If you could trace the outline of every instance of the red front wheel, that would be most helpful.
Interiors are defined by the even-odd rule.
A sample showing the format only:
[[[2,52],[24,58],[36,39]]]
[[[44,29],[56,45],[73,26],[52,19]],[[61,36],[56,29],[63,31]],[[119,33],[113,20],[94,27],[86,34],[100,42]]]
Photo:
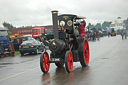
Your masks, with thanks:
[[[65,66],[68,73],[70,73],[72,71],[73,67],[73,56],[71,51],[67,51],[65,55]]]
[[[42,72],[47,73],[49,71],[50,63],[48,62],[49,60],[49,56],[47,52],[45,52],[41,55],[40,60],[40,67],[42,71]]]

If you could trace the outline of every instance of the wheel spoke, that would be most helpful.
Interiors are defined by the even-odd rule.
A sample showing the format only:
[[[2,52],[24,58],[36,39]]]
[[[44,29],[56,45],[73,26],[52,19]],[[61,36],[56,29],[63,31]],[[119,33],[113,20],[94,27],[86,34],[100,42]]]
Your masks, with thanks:
[[[46,64],[46,70],[48,70],[48,64]]]
[[[46,72],[46,64],[44,62],[43,67]]]

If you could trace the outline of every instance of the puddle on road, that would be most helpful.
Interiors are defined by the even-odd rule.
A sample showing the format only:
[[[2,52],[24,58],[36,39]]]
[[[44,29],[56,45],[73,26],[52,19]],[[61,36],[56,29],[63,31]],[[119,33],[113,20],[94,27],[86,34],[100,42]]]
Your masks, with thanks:
[[[4,65],[13,64],[15,63],[0,63],[0,65]]]
[[[0,68],[7,67],[5,66],[0,66]]]
[[[5,65],[18,64],[23,63],[34,60],[35,59],[28,59],[30,60],[20,61],[22,62],[10,63],[5,63],[7,62],[0,63],[0,65]]]
[[[105,58],[101,58],[104,59],[110,59],[107,57],[103,57]]]

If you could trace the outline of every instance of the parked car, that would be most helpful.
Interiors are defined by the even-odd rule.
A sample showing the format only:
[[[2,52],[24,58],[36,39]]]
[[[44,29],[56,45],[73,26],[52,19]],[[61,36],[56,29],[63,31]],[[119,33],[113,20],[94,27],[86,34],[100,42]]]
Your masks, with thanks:
[[[33,54],[31,53],[38,54],[40,51],[40,53],[44,51],[44,44],[37,40],[33,39],[34,40],[29,40],[25,41],[19,46],[19,50],[22,56],[23,55],[26,53],[28,53]]]
[[[12,40],[14,47],[15,50],[19,50],[19,46],[23,41],[27,40],[31,40],[35,39],[30,36],[24,36],[20,37],[12,38]]]

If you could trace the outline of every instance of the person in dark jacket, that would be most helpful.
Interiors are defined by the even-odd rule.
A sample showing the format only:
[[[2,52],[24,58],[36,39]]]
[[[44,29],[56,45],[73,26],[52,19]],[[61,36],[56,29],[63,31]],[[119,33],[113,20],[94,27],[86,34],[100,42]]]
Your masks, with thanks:
[[[92,36],[93,38],[93,40],[94,42],[96,37],[95,32],[93,32]]]
[[[108,36],[109,38],[111,34],[109,33],[111,32],[108,32]]]

